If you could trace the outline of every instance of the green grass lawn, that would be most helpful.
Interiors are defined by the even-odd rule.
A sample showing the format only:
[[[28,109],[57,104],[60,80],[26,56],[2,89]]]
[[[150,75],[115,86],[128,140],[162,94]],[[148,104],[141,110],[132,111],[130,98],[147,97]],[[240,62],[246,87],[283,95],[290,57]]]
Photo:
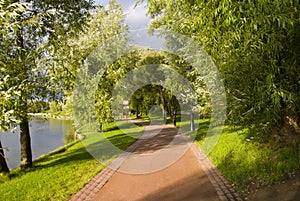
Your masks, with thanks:
[[[222,173],[235,187],[238,191],[246,194],[256,188],[269,185],[279,181],[300,170],[300,143],[298,142],[288,145],[281,144],[277,145],[270,143],[262,143],[254,137],[249,136],[247,129],[234,129],[228,126],[225,126],[222,134],[216,146],[209,155],[209,158]],[[209,124],[209,120],[201,120],[195,141],[200,147],[203,142],[205,133],[207,132]]]
[[[99,172],[114,158],[122,151],[135,142],[135,138],[141,134],[143,127],[138,127],[126,126],[126,122],[121,122],[123,132],[116,128],[114,124],[110,124],[105,135],[106,139],[102,134],[88,134],[85,140],[73,142],[51,153],[41,157],[34,162],[34,167],[24,173],[18,168],[13,170],[8,174],[4,175],[0,175],[0,200],[18,201],[33,200],[67,200],[87,183]],[[112,144],[119,148],[120,150],[112,152],[104,146],[108,144]],[[92,156],[95,153],[92,151],[97,151],[96,153],[101,156],[101,163]],[[88,150],[92,153],[90,154],[87,150]],[[99,152],[103,151],[100,155]]]
[[[0,200],[67,200],[87,183],[123,150],[135,142],[136,138],[141,135],[144,128],[127,122],[122,121],[117,123],[121,129],[118,128],[115,123],[110,124],[105,128],[104,136],[98,133],[88,134],[85,140],[73,142],[55,151],[40,158],[34,162],[34,167],[26,172],[21,172],[19,168],[12,170],[10,174],[0,175]],[[268,185],[280,180],[300,169],[300,143],[295,143],[288,146],[271,146],[271,144],[262,144],[254,137],[250,137],[247,130],[235,129],[235,130],[226,125],[218,142],[215,147],[209,155],[209,157],[216,166],[234,187],[240,192],[246,193],[254,187],[258,187]],[[209,119],[202,119],[199,124],[198,131],[194,141],[201,147],[210,123]],[[189,122],[181,122],[181,126],[188,128]],[[111,144],[118,148],[111,149]]]

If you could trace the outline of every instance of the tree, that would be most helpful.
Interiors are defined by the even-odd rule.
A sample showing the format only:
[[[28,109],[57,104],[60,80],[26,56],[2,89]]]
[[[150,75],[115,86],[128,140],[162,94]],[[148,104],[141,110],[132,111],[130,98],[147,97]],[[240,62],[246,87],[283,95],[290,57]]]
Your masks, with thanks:
[[[122,104],[124,100],[130,100],[130,105],[131,109],[136,111],[136,115],[141,112],[147,114],[152,106],[157,105],[161,105],[164,115],[164,123],[166,120],[166,111],[170,115],[174,124],[176,124],[176,116],[180,110],[179,104],[177,98],[180,98],[180,101],[187,104],[191,97],[185,97],[179,96],[185,93],[175,93],[178,92],[186,92],[182,81],[185,76],[187,80],[195,80],[195,73],[191,71],[191,67],[179,57],[165,52],[159,52],[128,46],[120,56],[112,56],[116,60],[110,59],[113,61],[104,71],[95,76],[100,78],[96,81],[98,84],[95,95],[92,89],[94,87],[83,89],[82,86],[96,78],[92,76],[88,77],[86,72],[82,74],[86,81],[82,81],[78,82],[78,94],[74,100],[79,102],[74,105],[79,106],[76,110],[78,110],[78,118],[84,118],[82,114],[88,111],[88,108],[83,109],[83,101],[88,106],[94,103],[88,101],[79,97],[95,97],[95,105],[96,113],[91,115],[96,115],[98,123],[102,126],[109,122],[113,121],[114,118],[118,118],[124,111]],[[96,57],[88,58],[93,62],[97,64],[102,62],[94,62],[99,58],[103,62],[106,59],[98,55],[108,55],[110,53],[105,51],[106,47],[105,45],[95,52]],[[125,48],[114,44],[117,40],[113,36],[112,49]],[[204,83],[200,79],[195,82],[194,86],[200,86],[199,83]],[[83,91],[93,93],[90,95],[84,94]],[[90,121],[87,119],[85,126]],[[180,73],[175,73],[177,69]],[[193,112],[191,108],[188,112]],[[178,97],[173,96],[176,94]]]
[[[127,52],[115,61],[108,67],[106,72],[104,72],[102,76],[99,80],[96,95],[96,104],[97,118],[100,125],[104,125],[112,121],[114,117],[121,114],[112,114],[112,107],[111,103],[113,95],[114,90],[116,85],[123,76],[131,70],[137,67],[136,64],[140,58],[143,51],[139,49],[134,47],[129,47],[130,51]],[[122,106],[122,99],[120,106]],[[122,110],[122,108],[119,109]]]
[[[0,66],[1,64],[0,73],[0,89],[1,93],[0,100],[0,104],[1,114],[0,119],[1,121],[0,130],[8,130],[11,128],[10,124],[17,124],[20,122],[17,116],[18,112],[14,109],[18,106],[18,102],[17,98],[22,94],[19,88],[16,77],[17,74],[13,72],[14,70],[12,66],[18,64],[18,60],[13,58],[19,50],[19,49],[13,47],[15,41],[10,38],[17,36],[13,34],[15,34],[21,24],[17,22],[12,23],[20,17],[20,13],[26,9],[27,3],[12,3],[5,1],[0,1],[0,6],[1,18],[0,22],[1,50],[0,55],[1,59]],[[1,161],[0,165],[1,167],[1,171],[7,172],[8,170],[2,146],[1,143]]]
[[[125,60],[122,54],[127,43],[127,26],[123,23],[124,15],[120,5],[114,1],[110,1],[108,9],[102,7],[98,7],[93,10],[91,15],[88,19],[88,26],[85,30],[81,32],[79,37],[69,38],[67,42],[68,46],[62,46],[54,60],[53,65],[58,67],[54,73],[54,77],[53,82],[58,82],[55,80],[62,80],[61,86],[62,86],[64,97],[71,98],[73,114],[76,128],[80,130],[95,125],[89,125],[90,123],[94,124],[94,120],[97,119],[97,123],[101,126],[112,120],[110,105],[110,101],[113,85],[120,75],[125,72],[127,68],[131,68],[131,66],[125,66],[124,63],[131,64],[130,59]],[[66,52],[70,53],[65,56]],[[62,63],[62,58],[64,58]]]
[[[184,103],[189,106],[192,97],[187,95],[189,94],[186,87],[187,82],[193,89],[198,88],[203,88],[204,82],[197,76],[197,72],[182,58],[174,54],[163,51],[154,51],[145,54],[137,64],[139,66],[155,65],[159,66],[156,73],[155,67],[153,70],[149,69],[152,75],[147,75],[148,79],[153,80],[157,77],[161,77],[161,82],[155,85],[152,85],[157,96],[160,97],[160,104],[162,105],[164,116],[164,121],[166,121],[166,113],[169,114],[174,125],[176,125],[176,115],[184,108],[180,108],[180,103]],[[196,92],[192,95],[198,96],[198,99],[203,99],[202,92],[193,90]],[[191,125],[193,122],[193,116],[191,116]],[[198,114],[198,109],[194,109]],[[190,114],[194,113],[191,109]],[[183,92],[181,94],[176,92]],[[139,76],[139,80],[140,78],[143,76]],[[192,124],[190,127],[194,127]]]
[[[222,0],[204,1],[200,0],[190,1],[160,1],[150,0],[148,4],[149,13],[154,19],[151,26],[155,28],[159,27],[190,36],[201,45],[212,57],[222,75],[225,79],[225,86],[227,90],[228,106],[228,121],[232,124],[250,128],[255,133],[277,133],[283,135],[288,127],[296,133],[300,122],[300,112],[299,107],[300,103],[299,72],[300,53],[299,48],[299,30],[300,24],[299,20],[300,6],[298,1],[270,1],[266,0],[250,1],[238,1]]]
[[[136,119],[140,118],[139,117],[140,109],[139,110],[141,103],[142,105],[142,92],[140,91],[136,91],[132,96],[130,100],[130,108],[133,110],[135,110]]]
[[[1,62],[1,77],[0,81],[1,99],[1,110],[2,114],[1,121],[2,123],[1,128],[7,130],[13,124],[20,124],[21,162],[21,169],[24,170],[32,166],[31,140],[30,137],[27,112],[28,110],[28,99],[35,95],[43,96],[46,93],[37,94],[36,92],[43,92],[42,88],[48,88],[37,84],[41,83],[45,84],[47,82],[39,82],[39,79],[44,80],[46,71],[44,68],[47,64],[47,59],[40,58],[50,58],[55,52],[44,51],[47,46],[52,46],[57,47],[63,43],[65,38],[76,35],[84,26],[86,18],[92,5],[92,1],[86,1],[82,0],[74,1],[62,1],[58,0],[52,1],[14,1],[0,0],[1,22]]]

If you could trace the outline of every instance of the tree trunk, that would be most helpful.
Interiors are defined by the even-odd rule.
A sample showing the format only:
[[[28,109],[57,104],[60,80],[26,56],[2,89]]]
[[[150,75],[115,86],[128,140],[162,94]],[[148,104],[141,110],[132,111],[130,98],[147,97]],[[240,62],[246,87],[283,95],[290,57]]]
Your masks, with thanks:
[[[29,130],[28,118],[26,117],[25,116],[22,120],[22,121],[20,124],[20,135],[21,153],[21,170],[24,170],[28,168],[32,167],[32,157],[31,144],[31,140]]]
[[[163,92],[163,88],[161,87],[160,86],[159,91],[160,97],[162,106],[163,112],[164,123],[166,123],[166,113],[165,104],[165,100]]]
[[[139,115],[138,114],[139,112],[138,107],[138,103],[136,106],[136,119],[138,119]]]
[[[175,127],[176,125],[176,114],[175,112],[172,116],[172,122]]]
[[[176,126],[176,118],[177,114],[176,116],[177,111],[176,104],[176,97],[172,95],[171,99],[170,100],[170,111],[173,125]]]
[[[24,43],[23,32],[23,27],[19,27],[19,29],[17,33],[17,41],[20,48],[19,51],[19,61],[20,69],[19,78],[21,82],[20,84],[25,84],[22,88],[19,105],[18,109],[19,111],[21,124],[20,122],[20,134],[21,156],[21,170],[24,170],[30,167],[32,167],[32,159],[31,142],[29,130],[28,117],[27,113],[28,111],[27,97],[28,95],[28,88],[27,84],[28,78],[28,70],[26,64],[26,52]]]
[[[166,123],[167,118],[166,115],[166,111],[164,107],[163,108],[163,121],[165,125]]]
[[[1,139],[0,141],[0,172],[9,172],[9,169],[6,162],[4,151],[2,146]]]

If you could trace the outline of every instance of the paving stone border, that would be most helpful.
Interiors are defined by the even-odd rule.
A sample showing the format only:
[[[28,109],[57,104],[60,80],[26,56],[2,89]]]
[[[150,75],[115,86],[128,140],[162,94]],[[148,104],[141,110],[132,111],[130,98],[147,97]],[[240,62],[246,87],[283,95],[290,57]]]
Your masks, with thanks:
[[[195,154],[202,168],[205,172],[212,184],[216,190],[219,196],[222,201],[243,201],[243,199],[239,197],[239,196],[222,175],[215,165],[213,165],[211,161],[209,159],[198,147],[194,142],[191,147]]]

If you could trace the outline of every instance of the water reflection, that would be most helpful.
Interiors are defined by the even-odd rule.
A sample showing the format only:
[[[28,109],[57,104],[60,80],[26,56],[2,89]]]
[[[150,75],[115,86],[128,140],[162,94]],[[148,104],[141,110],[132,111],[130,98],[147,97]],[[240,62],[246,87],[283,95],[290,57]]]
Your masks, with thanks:
[[[32,148],[33,159],[35,159],[42,155],[54,150],[59,147],[74,140],[74,134],[75,130],[72,125],[72,120],[51,119],[43,120],[35,119],[30,121],[30,129]],[[14,168],[20,166],[20,140],[19,129],[15,133],[5,132],[0,134],[1,141],[4,148],[8,148],[9,149],[4,151],[7,158],[7,161],[9,168]]]

